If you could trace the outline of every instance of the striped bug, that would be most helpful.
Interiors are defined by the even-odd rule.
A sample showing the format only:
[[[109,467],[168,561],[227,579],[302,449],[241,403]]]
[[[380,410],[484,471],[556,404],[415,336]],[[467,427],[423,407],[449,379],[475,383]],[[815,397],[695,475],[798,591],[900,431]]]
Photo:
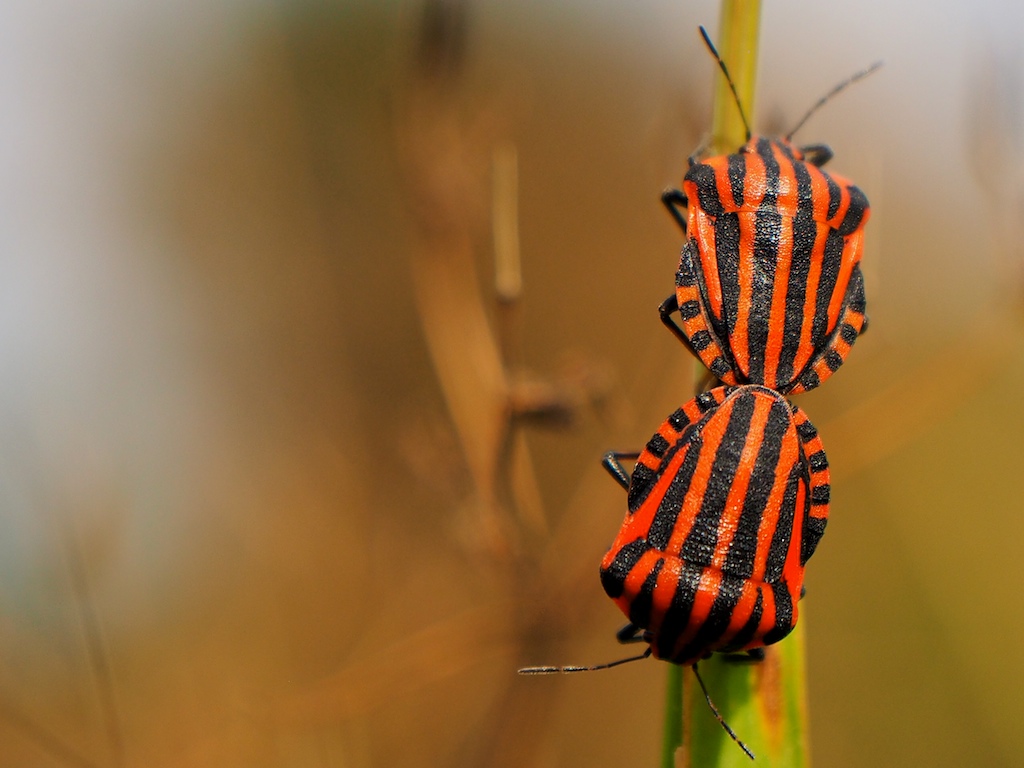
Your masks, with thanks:
[[[529,674],[587,671],[652,657],[693,668],[712,713],[749,756],[754,757],[717,712],[697,671],[698,662],[716,652],[728,654],[746,652],[757,658],[759,649],[783,639],[796,625],[805,565],[817,546],[827,522],[830,485],[828,464],[820,438],[802,411],[775,391],[759,385],[722,386],[699,395],[671,414],[639,454],[607,453],[603,465],[628,492],[628,511],[619,533],[601,564],[602,587],[630,620],[618,634],[619,641],[648,643],[644,654],[592,667],[532,667],[519,671]],[[622,465],[623,459],[636,459],[631,476]]]
[[[729,72],[703,27],[700,33],[731,87],[747,133],[747,142],[736,154],[691,160],[681,190],[668,190],[661,199],[687,236],[676,276],[676,291],[659,308],[663,323],[725,384],[759,383],[787,395],[813,389],[837,370],[866,326],[863,276],[860,269],[864,231],[870,212],[866,196],[847,179],[820,169],[833,155],[826,145],[797,148],[790,138],[832,96],[880,67],[880,62],[842,82],[816,103],[784,138],[772,139],[752,135]],[[672,313],[679,313],[681,327],[673,320]]]
[[[649,643],[654,657],[687,666],[716,652],[733,653],[761,648],[783,639],[796,625],[805,565],[817,547],[827,522],[830,485],[828,464],[819,435],[802,411],[774,390],[758,385],[719,387],[696,397],[669,416],[638,456],[631,477],[620,462],[631,454],[606,454],[605,466],[628,491],[628,513],[617,537],[601,563],[602,586]]]

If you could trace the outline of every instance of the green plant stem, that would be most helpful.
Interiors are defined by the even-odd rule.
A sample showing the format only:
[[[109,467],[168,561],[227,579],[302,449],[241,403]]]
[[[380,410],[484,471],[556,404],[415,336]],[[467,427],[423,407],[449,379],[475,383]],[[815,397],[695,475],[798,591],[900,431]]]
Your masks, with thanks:
[[[760,0],[722,0],[717,49],[730,70],[744,114],[749,116],[753,114],[760,18]],[[728,83],[715,66],[715,79],[712,126],[711,150],[715,155],[734,151],[746,141],[747,130]],[[666,680],[666,706],[661,761],[662,768],[674,768],[676,751],[682,746],[683,732],[683,668],[670,664]],[[704,371],[697,367],[696,393],[700,394]],[[691,703],[688,713],[694,709]]]
[[[766,649],[765,661],[759,664],[735,664],[716,656],[701,663],[702,674],[719,710],[737,733],[757,754],[757,765],[781,768],[803,768],[808,765],[805,665],[803,624],[799,624],[785,640]],[[717,47],[730,72],[745,115],[752,121],[755,90],[760,12],[760,0],[723,0]],[[675,728],[674,733],[685,731],[687,740],[679,764],[704,768],[727,768],[750,765],[750,761],[709,714],[698,686],[690,685],[684,703],[685,727]],[[726,80],[716,67],[715,103],[710,149],[713,154],[733,153],[746,142],[747,130]],[[668,704],[682,696],[681,675],[670,674]],[[670,729],[666,726],[666,744]]]
[[[717,47],[728,68],[747,119],[752,121],[756,81],[761,0],[722,0]],[[711,140],[710,148],[713,154],[725,154],[735,152],[746,140],[746,130],[731,91],[725,79],[716,67]]]
[[[787,640],[767,649],[763,664],[730,664],[716,657],[702,663],[703,676],[719,707],[737,732],[758,754],[758,765],[800,768],[808,765],[803,626],[798,626]],[[683,668],[669,664],[666,689],[664,733],[661,760],[662,768],[677,766],[677,753],[683,746],[682,765],[715,768],[749,765],[749,760],[707,712],[698,686],[687,686],[688,697],[684,706]],[[744,114],[752,121],[755,94],[761,0],[722,0],[717,47],[730,72]],[[714,154],[731,154],[746,142],[748,131],[728,84],[716,66],[710,151]],[[684,729],[682,717],[690,718]],[[688,744],[682,745],[684,730]]]
[[[666,680],[665,714],[661,762],[661,768],[674,768],[676,751],[682,746],[683,734],[683,677],[684,667],[670,663]]]

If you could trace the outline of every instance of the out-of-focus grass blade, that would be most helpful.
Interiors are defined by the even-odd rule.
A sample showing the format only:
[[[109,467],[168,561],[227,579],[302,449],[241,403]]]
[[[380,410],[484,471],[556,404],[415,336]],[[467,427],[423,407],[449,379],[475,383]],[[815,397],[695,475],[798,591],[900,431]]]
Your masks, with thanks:
[[[803,624],[799,623],[791,635],[781,642],[766,649],[766,659],[759,663],[734,663],[717,656],[700,664],[701,673],[713,700],[725,720],[756,755],[756,763],[752,762],[724,731],[709,711],[698,686],[689,686],[684,708],[690,721],[686,731],[689,738],[683,747],[688,761],[684,765],[705,768],[749,768],[753,765],[775,768],[803,768],[809,764],[806,729],[805,660]]]

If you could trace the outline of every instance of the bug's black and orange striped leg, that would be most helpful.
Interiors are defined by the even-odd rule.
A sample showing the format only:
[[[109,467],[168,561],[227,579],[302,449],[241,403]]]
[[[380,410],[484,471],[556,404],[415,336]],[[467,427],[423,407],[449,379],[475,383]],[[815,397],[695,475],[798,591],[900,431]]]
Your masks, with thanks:
[[[672,188],[665,190],[662,194],[661,199],[669,213],[679,226],[683,234],[687,235],[687,221],[681,209],[688,208],[688,200],[685,194],[679,189]]]
[[[728,385],[739,384],[731,354],[713,330],[713,322],[704,300],[702,280],[696,243],[692,238],[683,247],[676,276],[676,293],[665,300],[658,308],[662,322],[719,380]],[[676,324],[672,315],[678,312],[682,327]]]
[[[602,460],[602,465],[608,472],[625,490],[629,490],[631,480],[631,476],[622,465],[622,460],[631,460],[635,461],[640,456],[640,452],[621,452],[609,451],[604,456]]]
[[[804,161],[817,167],[821,167],[831,160],[834,155],[832,149],[827,145],[821,144],[803,146],[799,148],[804,157]]]

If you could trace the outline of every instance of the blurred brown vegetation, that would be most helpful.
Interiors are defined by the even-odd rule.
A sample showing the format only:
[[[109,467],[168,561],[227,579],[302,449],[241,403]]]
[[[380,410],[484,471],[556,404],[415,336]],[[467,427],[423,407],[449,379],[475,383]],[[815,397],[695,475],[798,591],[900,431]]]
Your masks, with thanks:
[[[606,448],[634,449],[691,393],[694,367],[657,319],[655,307],[671,289],[679,237],[656,197],[677,179],[706,126],[712,68],[694,30],[718,16],[711,2],[607,8],[487,5],[451,0],[429,4],[235,6],[201,41],[157,27],[129,46],[151,101],[98,101],[108,127],[148,109],[131,140],[105,133],[81,196],[106,206],[64,207],[38,227],[77,237],[95,208],[110,219],[91,242],[71,244],[37,282],[23,280],[29,249],[8,248],[7,350],[0,476],[0,765],[25,766],[652,765],[657,751],[663,673],[655,661],[573,678],[517,679],[520,664],[605,662],[622,654],[612,636],[622,617],[600,591],[596,566],[623,515],[623,493],[597,466]],[[1024,621],[1019,559],[1024,353],[1021,331],[1019,60],[976,30],[976,49],[951,15],[929,27],[861,11],[839,41],[810,31],[836,28],[833,8],[766,8],[758,125],[782,128],[836,81],[881,56],[888,67],[822,111],[799,138],[833,143],[836,170],[857,180],[874,204],[865,257],[872,327],[835,380],[799,402],[821,431],[834,470],[832,523],[806,579],[812,741],[818,765],[1015,765],[1024,747],[1018,728],[1024,667],[1014,652]],[[515,148],[522,294],[494,290],[493,221],[494,172]]]

